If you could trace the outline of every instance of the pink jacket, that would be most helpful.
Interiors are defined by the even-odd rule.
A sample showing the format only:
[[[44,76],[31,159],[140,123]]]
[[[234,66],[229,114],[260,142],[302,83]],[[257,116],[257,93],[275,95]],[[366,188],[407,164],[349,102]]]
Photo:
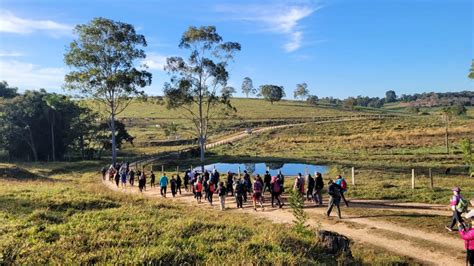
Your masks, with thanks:
[[[460,230],[459,233],[461,237],[464,241],[466,250],[474,250],[474,228],[471,228],[469,231],[465,232],[464,230]]]

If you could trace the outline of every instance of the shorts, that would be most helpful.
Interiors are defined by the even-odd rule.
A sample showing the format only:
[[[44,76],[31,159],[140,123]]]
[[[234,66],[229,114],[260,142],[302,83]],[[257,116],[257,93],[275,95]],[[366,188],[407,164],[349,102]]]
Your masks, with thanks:
[[[254,192],[253,195],[253,199],[256,200],[260,200],[262,195],[261,196],[261,192]]]

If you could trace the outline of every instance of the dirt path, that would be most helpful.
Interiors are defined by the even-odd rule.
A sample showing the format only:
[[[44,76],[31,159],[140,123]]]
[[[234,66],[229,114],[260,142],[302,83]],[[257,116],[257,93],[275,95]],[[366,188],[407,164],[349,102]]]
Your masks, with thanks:
[[[306,210],[310,217],[309,224],[313,226],[320,226],[326,230],[335,231],[349,237],[359,243],[365,243],[382,248],[393,253],[409,257],[430,265],[465,265],[463,242],[452,235],[447,235],[435,233],[429,233],[413,228],[404,227],[378,219],[354,215],[345,215],[343,210],[343,219],[340,220],[334,217],[326,218],[324,207],[311,207],[307,206]],[[290,210],[286,206],[282,209],[272,208],[267,200],[264,211],[254,211],[250,204],[244,204],[244,209],[236,209],[234,197],[227,197],[226,202],[227,211],[238,213],[246,213],[267,219],[276,223],[292,223],[293,217]],[[203,200],[202,204],[197,204],[191,193],[185,192],[173,199],[168,191],[167,199],[161,198],[159,188],[153,188],[143,193],[144,196],[161,200],[178,200],[202,208],[218,211],[218,198],[214,197],[216,204],[211,206]],[[395,203],[385,202],[387,209],[395,211],[408,211],[413,212],[428,211],[433,212],[422,207],[435,208],[436,206],[415,205],[411,207],[406,204],[398,208]],[[124,190],[116,187],[112,182],[104,181],[103,183],[109,188],[118,192],[136,194],[140,193],[136,187],[129,187]],[[353,201],[359,207],[376,206],[380,209],[384,209],[379,202],[366,202],[360,201]]]

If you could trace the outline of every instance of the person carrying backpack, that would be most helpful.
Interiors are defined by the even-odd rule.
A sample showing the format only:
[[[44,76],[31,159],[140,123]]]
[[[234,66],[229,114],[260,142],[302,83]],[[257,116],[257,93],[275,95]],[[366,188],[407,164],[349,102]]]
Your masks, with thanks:
[[[321,173],[317,172],[315,173],[316,177],[315,184],[313,194],[313,199],[316,204],[317,202],[320,207],[323,203],[322,198],[322,190],[324,186],[323,178],[322,177]]]
[[[263,203],[262,194],[263,186],[261,178],[254,177],[253,190],[253,202],[254,210],[257,211],[256,205],[258,201],[261,207],[262,211],[264,210]]]
[[[163,175],[160,179],[160,194],[164,197],[166,198],[166,193],[168,182],[169,184],[168,177],[166,175],[166,173],[163,173]]]
[[[345,179],[340,175],[338,175],[335,183],[341,188],[341,197],[344,202],[347,208],[348,206],[349,208],[348,201],[346,199],[344,194],[347,190],[347,183]]]
[[[450,205],[453,212],[453,213],[450,226],[445,226],[445,227],[448,231],[452,231],[452,228],[457,224],[455,223],[459,223],[461,227],[465,225],[461,216],[462,213],[467,212],[468,204],[467,200],[464,199],[461,195],[461,189],[458,187],[454,187],[453,189],[452,187],[453,196],[451,199]]]
[[[134,186],[135,177],[135,173],[133,169],[131,169],[129,173],[129,182],[131,186]]]
[[[274,201],[276,200],[278,203],[279,208],[282,208],[283,204],[280,197],[282,190],[280,183],[278,182],[278,178],[275,176],[273,176],[271,182],[271,192],[272,196],[271,203],[272,209],[274,206]]]
[[[139,177],[138,184],[140,192],[143,192],[141,191],[146,190],[146,177],[144,172],[142,173],[141,174],[139,170],[138,173],[140,174]]]
[[[220,209],[221,211],[225,210],[225,200],[227,193],[226,187],[224,186],[224,182],[220,182],[216,191],[218,194],[220,202]]]
[[[234,193],[236,200],[237,208],[243,208],[243,195],[246,193],[244,187],[245,187],[241,179],[242,178],[239,178],[234,180]]]
[[[234,179],[234,174],[230,171],[228,171],[227,176],[227,184],[226,189],[228,194],[230,191],[232,197],[233,195],[234,197],[234,191],[233,187]]]
[[[150,178],[150,187],[156,187],[155,183],[156,179],[155,174],[154,175],[153,171],[151,171]]]
[[[208,197],[207,199],[212,207],[213,205],[213,195],[215,190],[215,186],[213,182],[210,179],[208,182],[208,187],[207,185],[208,190],[207,197]]]
[[[181,175],[177,174],[176,181],[176,186],[177,192],[179,191],[180,196],[181,194],[181,185],[182,181],[180,176]]]
[[[307,177],[307,186],[306,197],[308,201],[311,200],[313,200],[313,192],[315,184],[315,179],[310,175],[312,174],[308,174]]]
[[[172,194],[172,198],[173,196],[174,198],[177,193],[177,182],[174,176],[173,175],[170,181],[171,190]]]
[[[202,188],[203,190],[202,182],[200,178],[198,178],[194,185],[193,185],[195,193],[195,197],[198,203],[201,203],[202,195]]]
[[[284,175],[283,175],[281,170],[278,171],[277,179],[279,183],[281,188],[281,193],[280,193],[281,195],[284,191]]]
[[[188,192],[188,187],[190,179],[189,175],[190,171],[188,170],[187,170],[184,175],[183,180],[184,178],[183,182],[184,180],[184,186],[185,192]]]
[[[269,191],[271,194],[271,182],[272,178],[269,172],[270,171],[266,171],[264,175],[264,180],[263,178],[264,185],[262,194],[266,192],[267,191]]]
[[[298,175],[296,179],[295,180],[294,186],[294,190],[299,191],[303,196],[305,192],[304,186],[305,184],[304,178],[301,173],[298,173]]]
[[[329,187],[328,188],[328,193],[330,197],[328,205],[327,214],[328,218],[329,217],[331,213],[334,206],[336,207],[337,211],[338,218],[341,219],[340,203],[342,194],[341,192],[342,188],[336,183],[331,180],[328,183]]]
[[[471,220],[471,226],[467,227],[465,227],[461,230],[459,230],[459,233],[461,237],[464,241],[465,242],[466,256],[466,265],[473,266],[474,266],[474,228],[472,228],[472,223],[474,219],[474,210],[472,210],[464,216],[466,219]]]

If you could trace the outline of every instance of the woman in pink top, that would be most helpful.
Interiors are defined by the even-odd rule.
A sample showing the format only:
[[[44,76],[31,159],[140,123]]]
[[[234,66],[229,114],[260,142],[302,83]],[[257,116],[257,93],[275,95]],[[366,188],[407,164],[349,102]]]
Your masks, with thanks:
[[[465,230],[459,230],[459,233],[462,239],[464,240],[467,253],[467,255],[466,259],[467,265],[472,266],[474,265],[474,228],[470,227],[468,228],[463,229]],[[465,215],[466,219],[474,220],[474,210],[471,210],[470,212]]]

